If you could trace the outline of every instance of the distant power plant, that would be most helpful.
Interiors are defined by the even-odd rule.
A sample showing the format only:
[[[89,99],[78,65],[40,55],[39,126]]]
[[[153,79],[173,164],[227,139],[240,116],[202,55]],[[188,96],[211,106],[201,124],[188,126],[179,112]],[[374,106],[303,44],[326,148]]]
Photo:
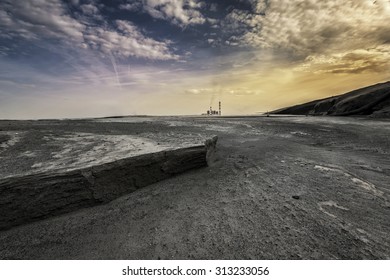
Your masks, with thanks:
[[[215,116],[217,115],[221,116],[221,101],[219,101],[219,110],[217,111],[218,110],[213,110],[211,105],[210,107],[210,110],[207,110],[206,116],[207,115],[211,115]]]

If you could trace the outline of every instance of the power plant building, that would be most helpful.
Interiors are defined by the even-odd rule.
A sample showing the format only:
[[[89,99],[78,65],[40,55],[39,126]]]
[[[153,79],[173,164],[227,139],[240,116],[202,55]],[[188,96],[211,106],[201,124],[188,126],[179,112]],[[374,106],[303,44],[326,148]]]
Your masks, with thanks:
[[[210,105],[210,109],[208,111],[207,109],[207,114],[205,115],[219,116],[217,115],[221,116],[221,101],[219,101],[219,110],[213,110],[211,106]]]

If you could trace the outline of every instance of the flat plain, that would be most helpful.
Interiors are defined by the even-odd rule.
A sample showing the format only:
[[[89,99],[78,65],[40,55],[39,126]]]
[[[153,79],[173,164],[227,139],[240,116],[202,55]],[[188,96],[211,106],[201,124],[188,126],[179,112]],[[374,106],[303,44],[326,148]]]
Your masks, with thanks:
[[[71,170],[135,155],[197,144],[214,135],[218,136],[217,152],[208,167],[194,170],[154,184],[103,205],[85,209],[0,232],[0,259],[390,259],[390,121],[386,119],[343,117],[278,116],[238,117],[137,117],[75,120],[0,121],[0,177],[6,177],[60,170]]]

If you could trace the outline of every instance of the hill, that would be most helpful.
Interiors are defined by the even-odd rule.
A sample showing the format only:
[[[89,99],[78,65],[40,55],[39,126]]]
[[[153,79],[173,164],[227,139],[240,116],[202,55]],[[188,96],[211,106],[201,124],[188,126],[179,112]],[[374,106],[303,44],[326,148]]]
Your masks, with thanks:
[[[390,81],[374,85],[359,89],[340,95],[313,101],[306,103],[284,108],[271,112],[273,114],[311,115],[349,116],[354,115],[369,115],[373,117],[390,117]]]

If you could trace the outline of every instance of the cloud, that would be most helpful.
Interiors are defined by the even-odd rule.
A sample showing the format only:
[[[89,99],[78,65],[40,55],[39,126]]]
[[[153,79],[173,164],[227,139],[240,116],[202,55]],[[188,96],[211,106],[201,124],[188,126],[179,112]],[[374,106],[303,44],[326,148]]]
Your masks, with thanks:
[[[36,39],[42,36],[56,38],[64,38],[64,37],[73,42],[78,42],[82,41],[85,26],[67,14],[66,15],[64,4],[57,0],[50,0],[44,1],[34,0],[28,1],[18,0],[14,0],[11,2],[6,2],[0,3],[0,26],[2,29],[2,33],[0,36],[11,38],[16,37],[22,37],[28,39]]]
[[[137,11],[141,9],[142,8],[142,4],[139,0],[139,2],[133,2],[124,4],[120,4],[119,7],[119,9],[131,11]]]
[[[0,46],[0,56],[6,56],[11,50],[11,48],[4,46]]]
[[[187,94],[204,95],[209,95],[213,93],[214,89],[212,88],[193,88],[185,90],[186,95]]]
[[[386,0],[370,1],[365,0],[345,1],[331,0],[327,1],[313,0],[299,0],[295,1],[279,0],[266,1],[260,0],[240,0],[251,5],[251,9],[231,9],[222,22],[223,34],[229,35],[224,41],[226,45],[248,48],[257,52],[258,63],[262,63],[264,59],[268,59],[271,55],[276,64],[281,63],[288,65],[294,70],[320,74],[357,74],[370,72],[375,73],[389,71],[390,25],[390,1]]]
[[[221,26],[223,31],[222,35],[227,45],[237,45],[246,46],[259,47],[251,42],[246,38],[252,34],[260,34],[262,25],[262,20],[264,20],[264,16],[256,12],[256,8],[254,7],[250,10],[232,9],[226,16],[222,21]]]
[[[169,42],[161,42],[144,36],[136,26],[130,22],[122,20],[115,20],[117,30],[112,30],[101,27],[93,28],[87,32],[84,36],[88,45],[93,49],[98,49],[105,54],[114,54],[120,57],[131,57],[129,56],[159,60],[179,59],[179,57],[170,53],[169,48]]]
[[[238,26],[243,25],[247,26],[247,32],[239,39],[244,44],[259,48],[268,48],[287,53],[297,59],[304,59],[310,55],[331,53],[335,50],[344,50],[369,47],[390,42],[390,28],[388,24],[390,20],[390,4],[388,0],[369,1],[365,0],[347,1],[328,0],[330,1],[310,0],[289,1],[283,0],[273,0],[267,5],[266,1],[251,1],[254,8],[251,12],[233,10],[227,18]]]
[[[205,23],[206,19],[200,11],[201,8],[205,6],[204,2],[197,0],[137,0],[118,6],[122,9],[133,11],[142,11],[147,13],[153,18],[166,20],[171,22],[172,24],[184,27],[188,25],[196,25]]]
[[[89,15],[94,15],[98,13],[99,11],[97,7],[95,5],[91,4],[84,4],[80,6],[80,8],[84,14]]]
[[[298,70],[304,71],[308,71],[316,73],[351,74],[358,74],[367,72],[386,73],[390,68],[390,46],[382,46],[371,49],[358,49],[330,55],[319,55],[309,56],[302,65],[298,66]]]
[[[244,96],[259,95],[264,92],[260,91],[262,90],[256,90],[250,89],[246,87],[244,87],[240,88],[228,89],[226,92],[232,95],[237,96]]]
[[[71,15],[66,5],[59,0],[48,0],[44,1],[38,0],[25,1],[21,0],[15,0],[11,2],[0,3],[0,26],[2,30],[0,37],[4,37],[10,39],[20,37],[28,40],[43,41],[47,39],[58,39],[65,43],[68,47],[79,49],[88,48],[105,54],[114,54],[120,57],[135,57],[156,60],[161,60],[178,59],[178,55],[171,53],[169,41],[155,40],[146,36],[131,22],[120,20],[114,21],[114,26],[104,22],[98,26],[92,22],[86,17],[78,18]],[[92,3],[80,5],[82,13],[95,19],[103,20],[96,5]],[[2,49],[2,54],[7,50]]]
[[[215,3],[211,3],[209,6],[209,11],[213,12],[217,12],[218,10],[218,5]]]

